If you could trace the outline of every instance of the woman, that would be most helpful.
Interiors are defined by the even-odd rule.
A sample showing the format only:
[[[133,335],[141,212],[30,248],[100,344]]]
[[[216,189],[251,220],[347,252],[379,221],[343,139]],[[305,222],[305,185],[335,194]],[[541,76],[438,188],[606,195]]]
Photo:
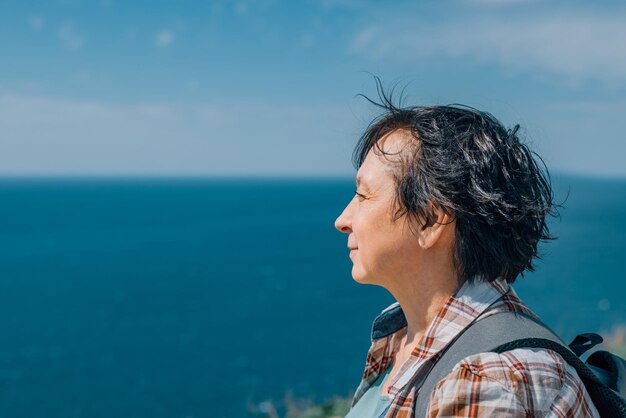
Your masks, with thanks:
[[[517,296],[510,284],[525,271],[533,271],[538,241],[552,239],[544,217],[555,212],[549,177],[543,174],[529,149],[517,137],[518,126],[508,131],[490,114],[462,106],[397,107],[382,93],[383,115],[373,122],[360,139],[354,154],[357,170],[355,196],[336,220],[335,227],[347,235],[353,277],[358,283],[383,286],[398,300],[376,318],[372,327],[372,344],[368,353],[363,377],[352,402],[348,418],[391,417],[413,417],[417,396],[425,375],[441,353],[474,319],[502,311],[532,313]],[[427,417],[496,417],[561,416],[595,417],[599,415],[575,370],[553,351],[544,349],[515,349],[501,354],[481,353],[465,358],[428,395]]]

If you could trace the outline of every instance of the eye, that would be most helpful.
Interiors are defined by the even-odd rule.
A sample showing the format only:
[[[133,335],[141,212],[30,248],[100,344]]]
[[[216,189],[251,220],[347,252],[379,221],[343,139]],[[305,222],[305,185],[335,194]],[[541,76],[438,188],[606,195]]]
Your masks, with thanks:
[[[360,200],[365,199],[367,198],[363,195],[359,193],[357,193],[359,192],[355,190],[355,194],[359,197]]]

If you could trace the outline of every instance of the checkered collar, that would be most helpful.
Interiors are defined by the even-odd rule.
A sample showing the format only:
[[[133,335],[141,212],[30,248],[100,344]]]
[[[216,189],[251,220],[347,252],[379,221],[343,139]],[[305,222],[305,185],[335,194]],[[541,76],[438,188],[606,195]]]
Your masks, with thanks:
[[[512,290],[506,280],[498,278],[492,282],[476,281],[472,283],[465,282],[459,289],[446,303],[439,313],[438,318],[446,315],[448,312],[454,316],[458,314],[464,314],[465,318],[471,321],[482,313],[489,306],[505,294]],[[371,340],[374,341],[387,336],[407,326],[406,318],[398,301],[390,305],[381,312],[375,319],[372,326],[371,336]]]

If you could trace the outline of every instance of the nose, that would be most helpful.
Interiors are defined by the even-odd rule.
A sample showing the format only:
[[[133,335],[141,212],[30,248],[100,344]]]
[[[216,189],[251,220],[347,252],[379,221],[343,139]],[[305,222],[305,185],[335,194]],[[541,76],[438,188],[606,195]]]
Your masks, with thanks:
[[[340,215],[335,222],[335,228],[339,231],[343,233],[351,233],[352,229],[351,208],[353,199],[346,207]]]

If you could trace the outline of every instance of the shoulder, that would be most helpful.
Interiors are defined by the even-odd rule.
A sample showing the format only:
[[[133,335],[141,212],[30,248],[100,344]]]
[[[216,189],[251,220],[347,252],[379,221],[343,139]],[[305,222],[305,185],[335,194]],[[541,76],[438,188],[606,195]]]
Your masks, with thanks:
[[[465,358],[454,367],[451,375],[460,371],[466,371],[474,376],[500,383],[504,388],[517,394],[522,394],[528,390],[545,392],[552,390],[560,390],[566,383],[567,368],[570,367],[558,353],[545,349],[516,349],[499,354],[491,352],[475,354]]]
[[[546,349],[529,349],[523,348],[500,353],[480,353],[469,356],[460,361],[453,369],[450,374],[440,381],[431,394],[431,410],[439,410],[449,407],[457,408],[461,405],[485,412],[500,413],[506,416],[525,416],[532,413],[538,416],[552,412],[578,416],[599,416],[575,370],[556,352]],[[428,416],[447,416],[444,414],[436,414]]]

